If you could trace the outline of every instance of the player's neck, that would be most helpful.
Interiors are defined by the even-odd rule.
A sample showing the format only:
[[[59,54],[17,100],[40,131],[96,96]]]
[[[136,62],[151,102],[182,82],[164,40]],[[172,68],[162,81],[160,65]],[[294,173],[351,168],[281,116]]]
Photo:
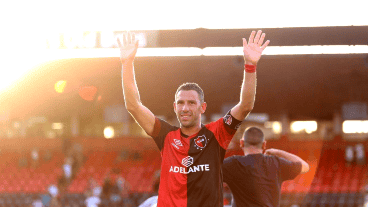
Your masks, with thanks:
[[[244,148],[243,151],[244,151],[244,155],[255,154],[262,154],[262,150],[261,149],[249,148]]]
[[[197,133],[201,130],[202,126],[202,125],[200,122],[199,124],[191,127],[185,127],[181,126],[181,132],[186,135],[189,136],[190,136]]]

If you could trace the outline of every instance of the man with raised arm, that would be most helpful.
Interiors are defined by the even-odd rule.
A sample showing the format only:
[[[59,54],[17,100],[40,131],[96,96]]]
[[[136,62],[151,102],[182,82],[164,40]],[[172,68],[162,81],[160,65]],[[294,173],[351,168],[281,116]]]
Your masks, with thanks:
[[[232,207],[238,207],[257,206],[261,207],[265,206],[272,207],[280,206],[279,200],[280,200],[282,181],[294,179],[298,174],[309,172],[309,165],[299,157],[295,155],[282,150],[274,149],[266,149],[266,143],[262,130],[256,127],[249,127],[244,132],[243,137],[240,141],[240,146],[244,152],[244,156],[237,155],[226,158],[223,163],[223,178],[225,183],[227,183],[233,195]]]
[[[131,33],[124,33],[118,42],[121,53],[122,71],[122,83],[126,108],[140,126],[153,138],[161,153],[162,158],[160,184],[158,202],[159,207],[175,206],[179,207],[183,206],[207,206],[211,207],[218,206],[223,206],[222,185],[222,165],[226,149],[242,120],[244,120],[253,108],[255,99],[256,85],[256,66],[269,41],[264,42],[265,33],[252,31],[248,43],[243,37],[243,48],[245,64],[245,68],[239,103],[230,110],[224,117],[205,125],[201,124],[201,115],[205,112],[207,104],[204,100],[204,94],[201,88],[195,83],[187,83],[180,85],[176,92],[173,107],[181,128],[169,124],[163,120],[159,119],[146,107],[141,102],[134,75],[133,62],[139,45]]]

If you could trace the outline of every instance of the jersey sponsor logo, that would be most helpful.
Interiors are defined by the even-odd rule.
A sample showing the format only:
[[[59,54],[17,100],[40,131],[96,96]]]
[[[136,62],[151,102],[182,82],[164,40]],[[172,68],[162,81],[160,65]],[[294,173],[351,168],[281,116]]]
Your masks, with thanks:
[[[173,143],[171,143],[175,148],[179,149],[179,147]]]
[[[230,126],[232,123],[232,119],[231,115],[226,115],[224,118],[224,122],[228,125]]]
[[[183,146],[180,140],[176,139],[174,139],[174,142],[176,143],[171,143],[175,148],[179,149],[179,146]]]
[[[197,149],[202,149],[206,147],[208,141],[206,137],[204,136],[206,135],[200,135],[202,136],[198,136],[195,140],[194,138],[194,143]]]
[[[182,159],[182,164],[186,167],[188,167],[192,165],[193,163],[193,157],[189,156],[186,157]]]
[[[184,174],[188,174],[192,172],[210,171],[209,164],[204,164],[193,166],[193,161],[194,161],[193,157],[189,156],[188,156],[182,159],[182,165],[186,166],[185,167],[173,166],[171,166],[169,172],[179,173]]]
[[[175,145],[179,146],[183,146],[180,140],[176,139],[174,139]]]
[[[197,172],[210,171],[209,164],[201,164],[203,165],[199,165],[188,167],[188,168],[176,166],[171,166],[170,170],[168,171],[171,172],[184,174],[188,174],[193,172]]]

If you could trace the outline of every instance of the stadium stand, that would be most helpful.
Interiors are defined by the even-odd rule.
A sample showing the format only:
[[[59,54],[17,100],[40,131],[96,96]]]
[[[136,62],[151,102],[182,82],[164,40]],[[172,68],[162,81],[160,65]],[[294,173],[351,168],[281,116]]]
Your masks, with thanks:
[[[34,168],[29,165],[25,166],[18,166],[18,160],[22,159],[22,155],[17,152],[13,152],[3,152],[0,167],[0,181],[1,185],[0,188],[0,192],[13,193],[29,193],[46,192],[49,185],[53,184],[57,184],[57,178],[62,175],[61,166],[64,155],[59,151],[54,151],[51,160],[46,162],[41,160],[40,165],[36,168]],[[41,150],[41,156],[43,153]]]
[[[146,138],[128,138],[111,140],[92,138],[80,138],[75,141],[82,144],[84,151],[84,162],[77,170],[65,193],[60,193],[58,198],[63,206],[71,205],[78,206],[84,206],[89,179],[93,178],[101,187],[106,176],[111,175],[111,181],[115,182],[120,175],[130,184],[129,196],[118,202],[113,202],[110,198],[102,197],[100,206],[111,206],[115,205],[126,206],[131,205],[135,206],[152,194],[152,186],[160,169],[160,154],[153,143]],[[310,171],[291,181],[283,182],[282,189],[281,206],[290,206],[294,204],[301,206],[362,206],[367,188],[367,177],[368,169],[367,165],[360,165],[356,164],[346,165],[344,157],[344,146],[351,143],[328,141],[288,141],[283,139],[268,141],[268,147],[283,149],[299,156],[308,161],[311,167]],[[48,188],[51,184],[58,184],[60,178],[63,174],[62,167],[65,157],[61,149],[62,143],[56,140],[51,144],[43,147],[38,137],[32,146],[38,145],[40,152],[40,161],[38,166],[34,168],[30,163],[30,155],[31,147],[27,148],[2,150],[0,156],[0,206],[29,206],[38,195],[43,196],[47,194]],[[228,151],[225,157],[242,153],[239,147]],[[43,159],[47,152],[52,152],[50,159]],[[11,145],[11,140],[5,140],[5,145]]]

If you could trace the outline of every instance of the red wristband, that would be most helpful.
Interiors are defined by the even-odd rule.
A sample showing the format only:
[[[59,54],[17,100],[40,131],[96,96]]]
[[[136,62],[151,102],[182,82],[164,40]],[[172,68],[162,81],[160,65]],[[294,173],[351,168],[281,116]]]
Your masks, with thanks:
[[[256,66],[255,65],[251,65],[245,64],[244,68],[245,66],[245,71],[248,73],[252,73],[256,72]]]

